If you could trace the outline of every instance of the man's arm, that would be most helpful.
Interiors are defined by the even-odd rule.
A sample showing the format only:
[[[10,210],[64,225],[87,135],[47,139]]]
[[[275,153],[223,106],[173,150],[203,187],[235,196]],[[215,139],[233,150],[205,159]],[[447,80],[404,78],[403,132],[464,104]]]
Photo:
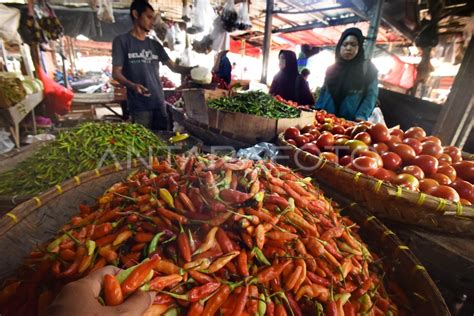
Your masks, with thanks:
[[[139,84],[137,84],[129,80],[123,75],[122,70],[123,67],[119,66],[113,66],[112,71],[112,75],[113,79],[119,82],[119,83],[136,92],[143,95],[149,95],[148,89],[143,86]]]
[[[180,66],[170,59],[163,63],[167,66],[167,67],[171,69],[173,72],[178,73],[185,75],[188,75],[193,67]]]

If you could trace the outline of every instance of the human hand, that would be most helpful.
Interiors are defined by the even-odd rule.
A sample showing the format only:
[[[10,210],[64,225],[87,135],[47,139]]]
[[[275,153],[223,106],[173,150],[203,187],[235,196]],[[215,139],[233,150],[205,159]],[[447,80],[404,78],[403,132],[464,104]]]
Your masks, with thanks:
[[[128,316],[143,315],[152,303],[156,294],[155,292],[144,292],[139,290],[126,299],[124,303],[116,306],[104,306],[99,303],[98,298],[102,290],[104,275],[109,274],[116,275],[121,269],[111,266],[106,266],[77,281],[72,282],[65,286],[44,314],[52,316],[77,316],[100,315],[115,315]]]
[[[147,88],[140,84],[134,84],[133,86],[133,90],[137,93],[146,96],[146,97],[151,96],[151,94]]]

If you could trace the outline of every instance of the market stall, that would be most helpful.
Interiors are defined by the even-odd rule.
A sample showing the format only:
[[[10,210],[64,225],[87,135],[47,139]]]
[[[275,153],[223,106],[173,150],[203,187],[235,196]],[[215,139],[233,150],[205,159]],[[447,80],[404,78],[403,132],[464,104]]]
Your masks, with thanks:
[[[266,0],[242,1],[150,1],[144,12],[158,12],[152,31],[140,33],[147,42],[151,35],[170,69],[153,64],[153,54],[126,52],[127,58],[143,58],[153,70],[163,111],[171,120],[162,132],[128,121],[126,102],[152,100],[155,87],[141,86],[147,67],[134,77],[120,78],[112,66],[112,39],[138,25],[130,21],[129,1],[101,1],[96,8],[85,2],[59,0],[8,5],[21,11],[30,31],[21,26],[20,35],[31,44],[33,61],[19,67],[7,57],[8,68],[0,61],[3,73],[24,72],[7,80],[0,72],[0,113],[10,122],[17,147],[30,130],[26,124],[21,131],[19,123],[32,111],[35,134],[34,108],[52,121],[45,132],[56,134],[55,139],[0,157],[0,248],[9,254],[0,258],[0,315],[46,315],[76,280],[89,280],[99,273],[111,271],[97,282],[102,284],[84,314],[120,309],[142,292],[155,292],[156,298],[142,309],[148,315],[470,315],[474,309],[472,279],[474,239],[474,159],[462,147],[469,133],[472,92],[467,87],[471,76],[473,42],[458,30],[470,23],[462,17],[453,28],[446,20],[465,14],[472,5],[459,3],[437,7],[435,1],[415,6],[410,2],[358,1],[311,2]],[[460,63],[458,76],[445,87],[446,105],[435,104],[403,94],[411,90],[420,97],[430,80],[429,54],[437,47],[432,33],[426,35],[435,22],[420,21],[429,14],[444,30],[456,30],[457,40],[443,38],[440,46],[452,45],[454,57],[445,63]],[[344,99],[353,97],[358,111],[370,93],[372,103],[362,117],[341,110]],[[343,52],[343,43],[351,36],[349,45],[361,47],[357,52]],[[96,111],[104,106],[116,116],[112,119]],[[455,117],[449,132],[439,127],[451,117]],[[84,122],[64,121],[80,112]],[[346,83],[346,78],[362,81],[367,87]],[[398,69],[387,70],[392,61],[399,61]],[[312,79],[305,78],[301,69],[311,70]],[[42,90],[36,76],[44,83],[44,105]],[[314,92],[316,80],[324,86]],[[376,99],[379,117],[373,116]],[[301,101],[305,91],[311,101]],[[463,46],[465,55],[453,50]],[[399,92],[378,89],[380,85]],[[109,264],[118,270],[103,270]],[[73,294],[83,300],[81,291]]]

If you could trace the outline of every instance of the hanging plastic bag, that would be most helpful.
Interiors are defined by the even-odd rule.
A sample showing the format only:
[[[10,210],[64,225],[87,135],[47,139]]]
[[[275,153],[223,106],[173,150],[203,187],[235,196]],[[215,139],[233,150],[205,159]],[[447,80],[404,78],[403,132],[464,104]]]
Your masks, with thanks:
[[[228,32],[225,28],[224,23],[218,17],[214,22],[214,27],[212,32],[210,36],[212,40],[212,47],[211,45],[212,50],[219,52],[221,51],[225,51],[230,49],[230,36]]]
[[[164,42],[165,43],[166,43],[168,47],[172,52],[174,49],[175,37],[173,28],[168,27],[166,35]]]
[[[255,161],[271,159],[272,160],[276,159],[279,153],[278,149],[276,145],[269,143],[263,142],[255,145],[251,147],[240,149],[237,153],[237,157],[245,158],[255,160]]]
[[[10,133],[6,132],[3,128],[1,129],[0,130],[0,154],[3,154],[8,152],[14,148],[16,146],[10,138]]]
[[[156,35],[160,40],[160,41],[164,42],[165,38],[166,38],[167,32],[169,28],[167,24],[164,22],[159,14],[156,14],[155,17],[154,26],[153,28],[156,34]]]
[[[227,0],[226,4],[224,6],[221,16],[221,21],[222,19],[224,29],[228,32],[232,32],[236,30],[236,25],[238,17],[238,15],[235,9],[235,5],[234,0]]]
[[[9,43],[19,44],[22,42],[20,36],[17,31],[19,24],[21,15],[19,10],[15,8],[11,8],[4,5],[0,3],[0,20],[3,21],[0,27],[0,37],[4,40]]]
[[[238,30],[248,30],[252,28],[252,25],[249,16],[248,7],[248,3],[246,2],[241,2],[239,5],[238,13],[238,17],[236,26]]]
[[[115,23],[115,19],[113,14],[113,10],[112,3],[108,0],[99,0],[99,7],[97,15],[98,19],[103,22],[108,23]]]
[[[189,67],[191,64],[191,53],[189,49],[190,48],[185,48],[180,58],[178,59],[180,60],[179,65],[182,66]]]
[[[206,17],[207,6],[209,5],[210,6],[209,0],[195,0],[195,3],[192,11],[191,18],[192,26],[187,29],[188,34],[195,34],[203,32],[205,27],[205,22],[208,17]]]

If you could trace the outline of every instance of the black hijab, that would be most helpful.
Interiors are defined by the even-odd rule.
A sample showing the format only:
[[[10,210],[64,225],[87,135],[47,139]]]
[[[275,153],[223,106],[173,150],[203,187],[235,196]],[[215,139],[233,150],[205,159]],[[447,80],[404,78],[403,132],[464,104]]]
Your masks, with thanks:
[[[365,55],[363,46],[364,38],[360,29],[356,28],[348,28],[342,34],[336,48],[336,63],[328,68],[326,73],[325,84],[329,90],[334,101],[337,115],[341,104],[350,91],[355,90],[366,90],[368,86],[377,76],[377,70],[373,64],[369,61],[364,74],[364,63]],[[342,58],[340,53],[343,41],[350,35],[356,36],[358,42],[359,48],[357,55],[352,60],[347,61]]]
[[[280,50],[279,57],[283,54],[285,61],[285,67],[276,74],[273,80],[272,84],[270,88],[270,94],[275,95],[279,95],[286,100],[296,101],[295,84],[296,80],[299,75],[298,71],[296,54],[292,51],[288,50]]]

